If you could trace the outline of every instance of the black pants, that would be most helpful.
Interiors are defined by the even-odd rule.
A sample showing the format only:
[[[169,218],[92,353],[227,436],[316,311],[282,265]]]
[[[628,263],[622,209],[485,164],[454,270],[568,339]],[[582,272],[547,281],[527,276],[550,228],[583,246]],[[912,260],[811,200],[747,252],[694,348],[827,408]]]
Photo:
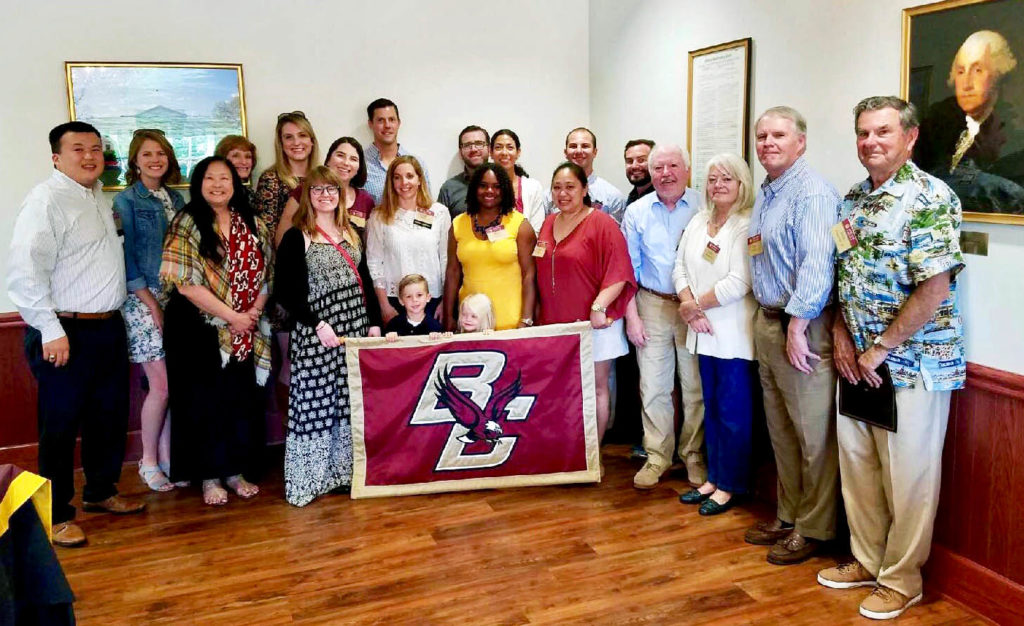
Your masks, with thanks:
[[[86,480],[83,492],[83,502],[98,502],[116,494],[125,452],[125,443],[129,411],[129,372],[126,328],[120,313],[103,320],[60,319],[70,345],[70,356],[66,365],[58,369],[43,358],[40,332],[31,327],[26,331],[25,348],[30,368],[38,382],[39,473],[52,482],[53,524],[75,519],[75,509],[70,503],[74,494],[74,450],[80,429],[82,464]]]

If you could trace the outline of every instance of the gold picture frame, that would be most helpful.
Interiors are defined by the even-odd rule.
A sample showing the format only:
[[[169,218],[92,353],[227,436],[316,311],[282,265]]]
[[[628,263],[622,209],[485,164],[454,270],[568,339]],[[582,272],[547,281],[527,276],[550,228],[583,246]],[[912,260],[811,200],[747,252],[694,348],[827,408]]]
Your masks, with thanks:
[[[97,128],[103,138],[106,165],[102,179],[105,191],[124,190],[128,148],[134,131],[140,128],[161,129],[174,148],[176,157],[182,170],[182,182],[174,187],[186,188],[194,165],[204,158],[213,154],[217,142],[225,136],[233,134],[247,136],[244,79],[242,65],[225,63],[65,62],[65,74],[69,119],[88,122]]]
[[[962,200],[964,221],[1024,225],[1024,19],[1024,0],[947,0],[909,8],[902,10],[901,97],[916,104],[921,117],[921,132],[913,153],[915,162],[924,169],[946,181]],[[991,35],[976,35],[982,31],[995,31],[1018,60],[1015,67],[1004,71],[993,70]],[[968,75],[966,64],[995,76],[981,87],[957,76]],[[973,138],[968,136],[965,106],[980,125]],[[962,46],[965,54],[958,66],[957,59]]]
[[[750,76],[752,39],[748,37],[688,52],[687,119],[687,148],[691,157],[691,186],[698,192],[702,190],[706,173],[706,164],[711,157],[722,152],[734,152],[749,162],[750,110]],[[698,137],[694,132],[695,127],[708,130]],[[695,83],[701,87],[696,92]]]

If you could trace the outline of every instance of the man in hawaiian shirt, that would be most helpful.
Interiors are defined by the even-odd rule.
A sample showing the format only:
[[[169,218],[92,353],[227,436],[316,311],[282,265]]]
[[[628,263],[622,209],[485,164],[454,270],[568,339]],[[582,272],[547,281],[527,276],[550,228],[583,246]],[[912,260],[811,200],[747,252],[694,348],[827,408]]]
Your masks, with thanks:
[[[944,182],[922,171],[909,159],[918,134],[917,112],[911,104],[894,97],[874,97],[863,100],[854,108],[858,156],[870,176],[847,193],[833,236],[837,244],[838,297],[842,314],[833,322],[834,358],[840,374],[852,384],[862,380],[874,388],[882,383],[877,369],[885,363],[892,375],[897,413],[897,432],[889,431],[840,415],[837,426],[842,487],[851,533],[851,548],[855,561],[818,572],[818,582],[831,588],[875,587],[860,606],[860,614],[875,619],[892,619],[921,599],[922,583],[920,571],[929,554],[941,480],[940,464],[952,390],[963,387],[966,371],[955,275],[965,266],[958,243],[961,209],[960,201]]]

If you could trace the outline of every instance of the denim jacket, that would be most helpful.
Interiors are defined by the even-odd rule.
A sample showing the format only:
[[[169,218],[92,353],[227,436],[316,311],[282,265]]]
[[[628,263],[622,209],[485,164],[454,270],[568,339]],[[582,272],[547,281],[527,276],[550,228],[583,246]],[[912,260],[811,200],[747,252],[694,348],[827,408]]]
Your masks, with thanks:
[[[127,289],[128,293],[147,287],[159,290],[159,273],[161,262],[164,236],[167,230],[168,222],[162,202],[145,187],[140,180],[116,195],[113,201],[114,209],[120,218],[124,233],[124,246]],[[183,197],[179,192],[168,188],[168,192],[175,210],[180,210],[185,205]]]

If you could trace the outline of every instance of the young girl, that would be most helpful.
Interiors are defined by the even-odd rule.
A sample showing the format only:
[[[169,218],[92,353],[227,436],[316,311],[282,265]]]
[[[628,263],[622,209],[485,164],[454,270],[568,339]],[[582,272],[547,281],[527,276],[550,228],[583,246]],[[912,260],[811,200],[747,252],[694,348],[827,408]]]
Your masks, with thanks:
[[[134,133],[128,152],[127,187],[114,198],[114,208],[124,231],[124,251],[128,296],[123,310],[129,341],[130,361],[141,364],[150,387],[141,407],[142,454],[138,472],[149,488],[155,491],[166,491],[175,488],[168,478],[170,452],[169,421],[165,419],[168,405],[168,387],[163,340],[163,307],[166,303],[160,291],[159,273],[164,238],[169,222],[185,204],[182,195],[167,186],[181,181],[181,172],[172,147],[162,131],[153,129],[139,129]]]
[[[486,333],[493,332],[495,328],[495,316],[491,300],[486,294],[479,293],[468,296],[461,304],[458,321],[459,333],[482,332]]]

